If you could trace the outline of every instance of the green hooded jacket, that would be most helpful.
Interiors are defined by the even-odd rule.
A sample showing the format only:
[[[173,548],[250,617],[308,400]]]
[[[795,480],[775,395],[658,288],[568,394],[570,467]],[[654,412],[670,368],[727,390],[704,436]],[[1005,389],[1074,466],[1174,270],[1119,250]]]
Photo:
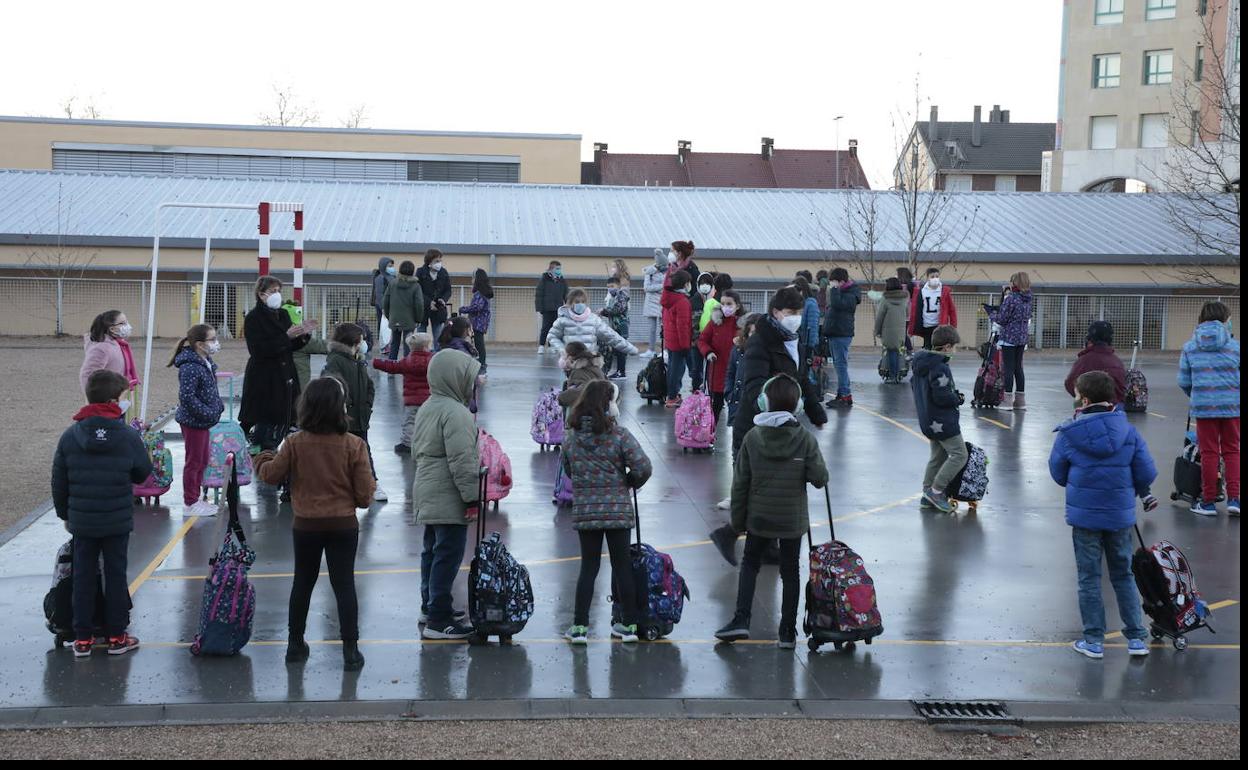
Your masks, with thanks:
[[[311,355],[328,355],[327,342],[313,335],[304,346],[298,350],[294,351],[292,355],[301,393],[306,390],[311,378]]]
[[[731,498],[731,519],[734,530],[766,538],[792,538],[804,536],[810,527],[806,488],[808,482],[819,489],[828,483],[829,473],[815,438],[794,419],[780,426],[756,425],[745,437],[736,461]]]
[[[477,360],[458,351],[446,349],[433,356],[428,367],[428,379],[431,395],[418,412],[413,430],[412,455],[416,468],[412,496],[417,525],[467,525],[466,509],[477,502],[480,461],[477,444],[478,428],[467,406],[471,400],[480,365]]]
[[[392,329],[412,331],[425,321],[425,299],[418,279],[414,276],[407,276],[400,274],[388,286],[382,300],[382,310]]]
[[[354,350],[331,340],[325,366],[321,376],[333,376],[345,385],[347,396],[347,411],[350,422],[349,431],[356,433],[366,433],[369,429],[373,407],[375,391],[374,385],[369,375],[367,363],[356,357]]]

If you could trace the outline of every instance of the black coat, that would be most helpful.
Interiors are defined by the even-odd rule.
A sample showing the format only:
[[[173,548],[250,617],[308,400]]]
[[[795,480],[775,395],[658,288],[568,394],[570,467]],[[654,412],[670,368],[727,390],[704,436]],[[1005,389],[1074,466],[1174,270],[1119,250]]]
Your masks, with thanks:
[[[857,308],[861,301],[861,291],[857,283],[850,283],[838,289],[829,287],[827,305],[822,332],[824,337],[854,337],[854,322]]]
[[[69,531],[76,536],[98,538],[125,535],[133,530],[134,484],[142,483],[152,474],[153,468],[139,433],[120,420],[98,416],[79,421],[63,433],[55,450],[51,483],[54,506],[58,518],[67,521]]]
[[[939,441],[960,435],[959,407],[963,398],[958,394],[948,362],[948,357],[943,354],[931,351],[916,351],[912,363],[912,387],[920,429],[927,438]]]
[[[452,287],[448,272],[443,268],[435,275],[428,266],[422,266],[416,270],[416,276],[420,284],[425,300],[425,319],[427,323],[434,325],[443,324],[447,321],[448,313],[447,306],[437,307],[434,302],[440,299],[449,304],[452,293]]]
[[[272,310],[259,301],[244,319],[244,335],[250,357],[246,366],[239,418],[239,422],[247,427],[261,424],[288,425],[293,421],[295,404],[301,388],[291,353],[305,346],[310,337],[305,335],[292,339],[286,335],[293,323],[284,310]]]
[[[540,313],[545,312],[557,312],[565,303],[569,288],[565,279],[561,277],[555,278],[548,272],[542,275],[537,286],[535,298],[535,310]]]
[[[827,416],[813,383],[806,377],[799,377],[798,367],[785,345],[784,332],[768,317],[757,325],[754,333],[747,342],[745,352],[739,364],[743,372],[737,375],[743,384],[740,403],[733,426],[733,446],[739,448],[746,435],[754,426],[754,419],[759,413],[757,401],[763,387],[770,378],[780,374],[788,374],[801,384],[806,415],[815,426],[827,423]]]

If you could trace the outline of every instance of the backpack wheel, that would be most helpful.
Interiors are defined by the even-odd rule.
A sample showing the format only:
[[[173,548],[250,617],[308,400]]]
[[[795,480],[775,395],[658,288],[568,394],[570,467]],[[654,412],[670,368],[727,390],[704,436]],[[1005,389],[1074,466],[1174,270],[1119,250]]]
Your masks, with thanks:
[[[1180,636],[1174,639],[1173,644],[1174,648],[1179,651],[1184,651],[1187,647],[1187,641],[1184,637]]]
[[[467,638],[468,644],[472,646],[480,646],[488,644],[489,637],[486,635],[481,633],[477,633]]]
[[[840,651],[844,648],[844,643],[840,642],[835,642],[833,643],[835,651]]]
[[[659,627],[651,625],[645,628],[644,635],[645,640],[652,642],[658,640],[660,637]]]
[[[513,637],[509,635],[505,636],[500,636],[499,639],[500,645],[509,646],[513,644]]]
[[[813,638],[807,640],[808,650],[813,653],[817,653],[820,647],[820,642]]]
[[[847,652],[853,652],[856,648],[856,643],[852,641],[845,643],[844,648]]]

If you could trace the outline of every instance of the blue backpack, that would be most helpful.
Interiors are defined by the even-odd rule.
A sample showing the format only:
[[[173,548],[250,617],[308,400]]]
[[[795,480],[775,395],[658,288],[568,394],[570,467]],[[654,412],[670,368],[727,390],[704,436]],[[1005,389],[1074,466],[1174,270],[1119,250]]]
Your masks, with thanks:
[[[225,539],[220,549],[210,560],[210,573],[205,582],[200,617],[199,630],[190,648],[192,655],[232,656],[240,652],[249,640],[252,632],[255,608],[255,591],[246,576],[256,557],[254,550],[247,546],[244,532],[238,518],[238,487],[234,456],[230,453],[225,460],[229,483],[220,505],[228,510],[229,519]]]
[[[675,570],[671,556],[641,542],[640,517],[637,511],[636,490],[633,490],[634,510],[637,523],[637,542],[630,546],[631,576],[633,580],[639,618],[638,629],[641,636],[650,642],[670,634],[682,618],[684,601],[692,597],[684,578]],[[611,598],[612,606],[612,622],[621,622],[623,617],[622,607],[614,594]]]

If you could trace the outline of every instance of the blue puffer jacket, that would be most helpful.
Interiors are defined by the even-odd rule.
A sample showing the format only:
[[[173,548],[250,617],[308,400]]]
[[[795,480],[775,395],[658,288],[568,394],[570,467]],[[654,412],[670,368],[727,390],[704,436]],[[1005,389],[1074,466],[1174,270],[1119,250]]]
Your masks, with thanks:
[[[956,390],[947,356],[936,352],[921,350],[914,354],[912,365],[913,374],[912,385],[920,429],[927,438],[939,441],[960,435],[959,408],[961,400]]]
[[[824,320],[823,335],[829,337],[854,337],[854,323],[857,307],[861,302],[861,290],[855,282],[851,281],[844,284],[838,289],[830,287],[828,297],[828,307]]]
[[[209,429],[218,423],[224,408],[215,379],[216,364],[209,359],[205,359],[189,348],[181,351],[174,359],[174,366],[178,367],[179,389],[179,403],[175,418],[178,423],[194,429]]]
[[[1191,399],[1191,415],[1196,419],[1234,418],[1240,416],[1240,343],[1232,338],[1226,324],[1216,321],[1201,323],[1196,329],[1193,338],[1184,345],[1180,360],[1178,385]]]
[[[812,350],[818,347],[821,332],[820,325],[820,312],[817,301],[813,297],[806,299],[803,310],[803,320],[799,332],[799,340],[805,348]]]
[[[1049,463],[1052,478],[1066,489],[1066,521],[1070,526],[1091,530],[1114,531],[1132,526],[1135,522],[1136,499],[1146,494],[1158,474],[1143,437],[1120,410],[1084,414],[1055,428],[1058,436],[1052,449]]]

